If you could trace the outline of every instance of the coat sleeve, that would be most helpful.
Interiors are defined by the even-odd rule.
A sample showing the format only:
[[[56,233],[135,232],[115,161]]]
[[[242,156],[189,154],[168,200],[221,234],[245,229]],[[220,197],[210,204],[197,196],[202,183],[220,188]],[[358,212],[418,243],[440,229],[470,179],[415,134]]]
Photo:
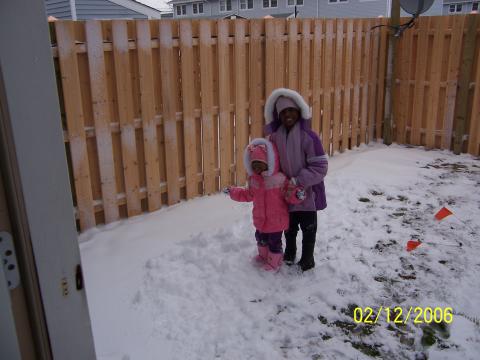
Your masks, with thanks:
[[[231,187],[230,190],[230,198],[235,201],[242,202],[249,202],[253,201],[253,195],[250,189],[250,188],[235,187]]]
[[[324,151],[320,139],[315,135],[307,134],[307,141],[305,143],[304,150],[306,157],[306,167],[301,170],[295,180],[298,185],[305,187],[309,187],[319,183],[324,180],[328,170],[328,163],[327,156]]]

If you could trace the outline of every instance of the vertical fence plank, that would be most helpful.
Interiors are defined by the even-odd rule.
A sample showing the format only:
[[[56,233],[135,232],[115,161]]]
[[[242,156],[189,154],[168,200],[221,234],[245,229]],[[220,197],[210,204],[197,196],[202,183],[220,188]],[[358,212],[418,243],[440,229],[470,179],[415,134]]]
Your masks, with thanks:
[[[160,179],[159,154],[158,149],[157,128],[155,118],[155,103],[154,99],[155,95],[153,77],[151,40],[150,23],[146,20],[139,20],[136,22],[137,38],[137,49],[139,69],[141,108],[143,130],[145,159],[148,211],[154,211],[160,208],[161,204]]]
[[[275,87],[275,72],[276,70],[274,65],[275,63],[275,28],[273,19],[266,19],[265,22],[265,42],[266,70],[265,79],[266,83],[266,87],[265,91],[266,99],[271,94]]]
[[[324,96],[324,102],[323,100],[324,110],[322,125],[322,139],[323,145],[327,153],[331,155],[330,147],[332,114],[332,110],[333,72],[333,39],[334,35],[333,30],[334,21],[330,19],[326,21],[325,50],[324,84],[323,92]]]
[[[315,19],[314,24],[313,54],[313,63],[314,65],[313,70],[312,93],[312,128],[316,133],[320,134],[321,130],[321,99],[322,69],[323,65],[322,56],[322,43],[323,21],[319,19]]]
[[[397,62],[401,67],[401,77],[399,89],[399,92],[395,94],[396,100],[400,105],[394,107],[398,112],[398,116],[394,116],[396,128],[396,139],[398,143],[405,144],[406,142],[406,128],[408,112],[410,87],[410,80],[411,66],[410,66],[412,55],[411,53],[413,48],[413,31],[407,31],[403,34],[400,45],[402,50],[400,57]]]
[[[235,23],[235,74],[235,110],[236,114],[235,115],[236,163],[236,177],[237,185],[243,185],[246,180],[246,173],[243,164],[243,155],[244,149],[247,145],[248,141],[248,124],[246,108],[246,98],[247,84],[245,80],[247,76],[246,69],[246,57],[245,34],[245,28],[246,22],[243,20],[237,20]]]
[[[371,44],[370,37],[371,39],[371,34],[370,30],[371,24],[370,20],[366,19],[367,20],[363,20],[364,40],[364,44],[362,57],[363,61],[363,67],[362,71],[363,75],[361,78],[362,80],[362,91],[361,112],[360,139],[360,143],[368,143],[367,138],[366,140],[367,128],[369,123],[368,114],[367,110],[368,110],[369,82],[369,75],[371,56]]]
[[[232,145],[230,141],[233,130],[230,125],[230,82],[229,84],[231,70],[230,65],[229,37],[228,20],[218,20],[218,53],[219,75],[219,94],[221,94],[219,101],[219,130],[220,152],[220,186],[223,188],[229,185],[231,180],[230,171],[230,166],[233,162],[233,155],[231,152]]]
[[[336,46],[335,55],[334,78],[334,105],[333,126],[332,147],[332,151],[335,152],[339,150],[339,144],[342,115],[341,107],[342,103],[342,80],[343,58],[343,19],[336,19],[336,35],[335,48]]]
[[[127,23],[123,20],[114,20],[112,23],[114,58],[119,120],[121,131],[122,158],[127,202],[127,212],[129,217],[140,214],[141,212],[141,205],[139,195],[139,176],[134,123],[131,74],[129,56],[129,48],[127,32]]]
[[[185,147],[185,167],[186,189],[186,198],[190,199],[198,195],[198,185],[196,163],[196,153],[197,149],[196,136],[196,120],[194,112],[195,106],[195,87],[191,85],[195,83],[193,45],[192,26],[191,20],[184,20],[179,23],[180,29],[180,38],[181,64],[182,96],[184,131],[183,135],[185,139],[184,145]]]
[[[457,93],[457,87],[459,70],[460,64],[462,43],[464,28],[465,16],[453,16],[453,26],[450,45],[447,78],[447,94],[445,106],[445,115],[443,125],[444,132],[442,138],[442,149],[450,150],[452,141],[452,136],[456,95]]]
[[[358,146],[358,132],[359,128],[360,108],[360,92],[361,70],[361,65],[362,59],[360,55],[362,50],[362,20],[359,19],[354,21],[355,23],[355,43],[354,52],[356,55],[354,56],[353,83],[353,91],[352,114],[352,122],[351,129],[352,127],[351,138],[351,148]]]
[[[207,20],[200,20],[200,65],[202,104],[202,138],[203,162],[204,194],[213,194],[216,190],[215,167],[214,132],[214,127],[212,110],[213,106],[213,72],[212,57],[211,34],[211,22]]]
[[[110,223],[119,219],[119,211],[117,203],[117,194],[115,174],[113,154],[112,137],[110,126],[111,122],[111,116],[108,106],[106,76],[105,63],[101,23],[95,20],[88,20],[86,24],[87,54],[88,58],[91,92],[93,107],[93,113],[95,124],[95,130],[99,161],[103,207],[106,223]]]
[[[284,87],[286,74],[285,67],[284,42],[283,38],[285,26],[285,19],[274,19],[274,50],[275,48],[274,65],[275,70],[274,73],[274,88]]]
[[[302,19],[302,29],[301,52],[301,58],[300,81],[300,93],[308,104],[310,104],[309,98],[310,80],[310,50],[311,36],[310,32],[311,26],[311,19]]]
[[[380,30],[378,27],[372,30],[371,27],[380,24],[378,19],[370,23],[368,30],[371,34],[371,67],[369,73],[370,92],[369,93],[368,118],[368,141],[371,142],[374,138],[374,130],[376,123],[376,118],[375,114],[376,108],[377,90],[378,74],[378,70],[379,44],[380,38],[379,34]]]
[[[388,29],[384,26],[380,28],[380,51],[379,55],[378,76],[377,108],[376,113],[376,131],[375,136],[378,140],[383,137],[382,132],[383,126],[382,126],[384,110],[385,92],[385,76],[387,56],[387,39]],[[387,23],[384,19],[381,22],[382,25],[386,25]]]
[[[159,46],[160,56],[160,66],[162,87],[163,117],[166,167],[168,204],[176,204],[180,199],[179,171],[178,152],[177,126],[176,113],[178,106],[177,90],[178,83],[177,74],[173,72],[174,62],[172,30],[173,21],[160,21],[159,26],[160,48]]]
[[[444,30],[447,26],[446,17],[436,17],[432,19],[434,31],[432,63],[430,71],[430,100],[428,104],[428,114],[426,130],[426,146],[432,149],[435,145],[435,133],[438,113],[440,90],[440,85],[442,65],[442,58],[445,39]]]
[[[472,108],[470,118],[470,124],[468,140],[468,153],[475,156],[480,156],[480,52],[477,56],[476,73],[474,95],[473,94]]]
[[[78,62],[75,47],[74,24],[71,22],[60,21],[55,23],[55,28],[59,51],[58,53],[62,78],[67,127],[69,137],[75,188],[80,225],[81,231],[95,226],[95,218],[93,206],[93,199],[91,182],[84,125],[84,117],[82,107],[80,85],[80,80],[78,70]]]
[[[417,47],[416,57],[415,80],[413,103],[412,124],[410,142],[414,145],[420,145],[421,137],[422,116],[423,112],[425,87],[426,63],[428,47],[428,22],[427,18],[421,18],[419,21]]]
[[[454,153],[458,155],[463,151],[464,139],[467,118],[469,94],[469,88],[475,54],[475,49],[477,34],[477,25],[478,15],[474,14],[466,15],[465,24],[465,37],[463,42],[462,57],[460,66],[461,70],[458,79],[458,87],[455,105],[455,111],[454,115],[455,125]]]
[[[475,78],[474,77],[475,85],[473,95],[472,103],[472,107],[470,115],[470,124],[468,132],[468,141],[467,152],[475,156],[480,156],[480,49],[477,45],[477,55],[476,64],[474,64],[474,68]],[[477,37],[480,30],[480,22],[477,21],[478,28],[476,29]]]
[[[344,69],[345,67],[344,94],[343,110],[342,121],[342,140],[340,149],[343,153],[344,150],[349,148],[350,127],[351,113],[351,99],[352,77],[353,49],[353,34],[354,24],[353,19],[348,19],[346,25],[347,30],[346,33],[346,47]]]
[[[263,133],[263,127],[264,121],[263,117],[261,100],[264,99],[262,78],[263,74],[263,64],[262,60],[263,56],[262,51],[261,34],[262,20],[252,19],[250,22],[250,79],[250,98],[251,134],[252,138],[261,137]]]
[[[288,21],[288,88],[298,91],[298,29],[299,21],[296,19],[292,19]]]

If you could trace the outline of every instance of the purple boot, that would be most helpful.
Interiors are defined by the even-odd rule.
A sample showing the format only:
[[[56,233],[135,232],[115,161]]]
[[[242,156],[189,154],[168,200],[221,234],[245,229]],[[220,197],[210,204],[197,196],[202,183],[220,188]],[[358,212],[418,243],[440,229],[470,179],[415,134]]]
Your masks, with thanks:
[[[266,263],[268,256],[268,247],[267,245],[263,246],[257,245],[258,253],[259,254],[254,257],[254,261],[257,263],[263,264]]]
[[[264,270],[278,272],[282,264],[283,256],[283,252],[277,253],[273,253],[269,251],[268,252],[268,256],[267,261],[263,268]]]

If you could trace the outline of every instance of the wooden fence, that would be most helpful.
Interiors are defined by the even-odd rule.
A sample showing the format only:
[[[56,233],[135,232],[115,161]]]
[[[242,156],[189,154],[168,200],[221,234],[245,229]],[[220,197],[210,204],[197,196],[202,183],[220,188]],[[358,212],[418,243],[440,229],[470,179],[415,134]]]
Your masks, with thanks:
[[[459,115],[455,116],[456,105],[461,98],[458,87],[462,72],[468,71],[469,64],[461,61],[467,51],[465,42],[468,32],[472,35],[473,42],[469,46],[473,56],[470,76],[467,80],[468,94],[462,99],[467,101],[467,109],[465,131],[460,134],[462,151],[476,156],[480,155],[480,26],[479,15],[473,15],[477,16],[476,28],[467,29],[467,16],[421,17],[415,27],[406,31],[399,42],[396,72],[396,86],[394,92],[395,139],[398,143],[405,144],[421,145],[431,148],[452,150],[455,137],[455,131],[458,127]]]
[[[331,153],[368,142],[381,134],[382,113],[386,59],[386,28],[370,29],[383,21],[378,19],[346,20],[310,20],[260,19],[256,20],[144,21],[91,21],[83,22],[61,21],[53,23],[52,40],[53,53],[57,66],[60,100],[64,122],[66,150],[71,169],[72,191],[81,230],[146,211],[154,211],[164,204],[173,204],[181,200],[212,193],[229,184],[244,184],[246,177],[242,162],[243,150],[250,138],[262,136],[263,122],[263,107],[265,100],[274,88],[287,87],[298,90],[312,107],[314,117],[313,126],[322,136],[325,148]]]
[[[373,26],[387,23],[384,19],[257,19],[252,20],[216,20],[59,21],[52,24],[52,46],[56,67],[66,146],[79,229],[84,230],[101,223],[107,223],[198,196],[213,193],[230,184],[244,184],[246,177],[242,162],[243,150],[250,138],[262,136],[264,103],[271,91],[279,86],[298,90],[313,109],[313,128],[320,134],[329,155],[382,137],[387,51],[387,28]],[[394,86],[394,137],[400,143],[424,144],[431,147],[450,148],[455,124],[453,117],[465,16],[421,18],[415,28],[407,30],[400,41]],[[469,96],[468,151],[478,155],[480,124],[479,86],[472,86]],[[477,46],[472,85],[479,83],[480,65]]]

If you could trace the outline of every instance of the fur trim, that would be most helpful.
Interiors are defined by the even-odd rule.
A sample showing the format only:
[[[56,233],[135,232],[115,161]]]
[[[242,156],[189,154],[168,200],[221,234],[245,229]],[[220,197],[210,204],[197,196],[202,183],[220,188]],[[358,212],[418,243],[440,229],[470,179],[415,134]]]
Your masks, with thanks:
[[[311,114],[310,109],[308,105],[303,98],[299,93],[293,90],[285,88],[276,88],[271,94],[268,98],[265,104],[264,113],[267,125],[274,120],[273,113],[275,106],[278,97],[283,96],[291,98],[298,106],[300,108],[301,116],[303,119],[307,120],[311,118]]]
[[[267,151],[267,159],[268,163],[267,164],[268,168],[267,172],[267,176],[272,176],[275,170],[275,155],[272,143],[268,140],[263,138],[256,138],[251,141],[249,145],[258,145],[262,144],[266,145]],[[248,145],[244,151],[244,165],[247,172],[249,176],[253,175],[253,170],[251,166],[249,154]]]

